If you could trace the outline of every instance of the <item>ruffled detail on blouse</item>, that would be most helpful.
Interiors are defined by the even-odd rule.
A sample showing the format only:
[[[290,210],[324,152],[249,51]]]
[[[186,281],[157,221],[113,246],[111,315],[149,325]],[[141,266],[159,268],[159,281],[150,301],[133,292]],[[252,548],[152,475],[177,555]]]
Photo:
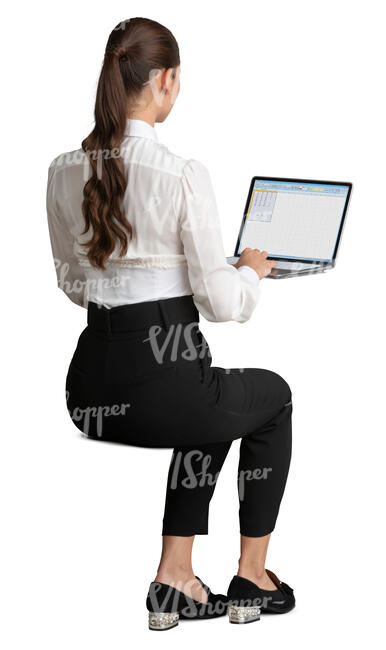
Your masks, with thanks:
[[[185,255],[179,254],[172,255],[155,255],[143,257],[127,258],[109,258],[106,262],[106,267],[131,268],[171,268],[187,263]],[[78,260],[79,266],[86,267],[90,267],[92,266],[87,256],[78,256]]]

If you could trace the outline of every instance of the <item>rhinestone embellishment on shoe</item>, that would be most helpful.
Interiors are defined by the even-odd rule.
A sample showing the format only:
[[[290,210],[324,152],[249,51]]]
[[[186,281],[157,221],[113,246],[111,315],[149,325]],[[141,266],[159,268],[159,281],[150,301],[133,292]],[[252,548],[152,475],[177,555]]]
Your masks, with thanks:
[[[244,607],[229,605],[228,610],[229,622],[239,624],[252,622],[260,619],[260,608],[256,606],[248,607]]]
[[[178,625],[179,617],[179,612],[171,613],[165,613],[149,612],[149,629],[156,630],[164,630],[169,629]]]

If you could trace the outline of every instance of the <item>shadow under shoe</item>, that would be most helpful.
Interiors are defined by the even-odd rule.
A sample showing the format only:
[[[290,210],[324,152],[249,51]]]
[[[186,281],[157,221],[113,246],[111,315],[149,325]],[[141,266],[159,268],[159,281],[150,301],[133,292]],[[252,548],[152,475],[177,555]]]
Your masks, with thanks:
[[[208,586],[204,584],[200,578],[195,576],[201,584],[208,595],[208,601],[204,603],[195,600],[170,585],[158,582],[151,582],[146,601],[146,606],[149,613],[149,629],[154,630],[163,630],[170,629],[178,625],[179,619],[184,619],[193,620],[215,618],[226,614],[228,600],[227,596],[220,594],[213,594]]]
[[[268,575],[277,588],[276,590],[264,590],[260,588],[253,582],[245,578],[238,576],[234,576],[228,588],[228,615],[230,623],[247,623],[259,620],[261,613],[281,614],[289,612],[295,607],[295,599],[292,588],[285,583],[280,581],[272,571],[266,570]]]

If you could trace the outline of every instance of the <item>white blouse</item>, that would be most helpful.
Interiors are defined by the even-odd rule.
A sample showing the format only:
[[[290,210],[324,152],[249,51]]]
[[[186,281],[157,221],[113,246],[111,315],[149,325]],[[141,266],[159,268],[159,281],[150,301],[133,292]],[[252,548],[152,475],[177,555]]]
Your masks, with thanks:
[[[118,246],[107,262],[105,271],[96,269],[89,263],[84,245],[90,238],[90,231],[83,235],[84,221],[82,214],[83,187],[91,172],[88,158],[81,149],[59,155],[49,166],[47,192],[47,214],[52,249],[59,286],[73,302],[84,307],[92,301],[110,308],[120,305],[187,295],[192,295],[199,312],[208,320],[217,322],[233,320],[243,322],[249,319],[257,303],[259,294],[259,275],[247,265],[237,269],[226,262],[215,196],[207,169],[197,160],[183,158],[173,154],[158,139],[155,128],[145,121],[129,118],[121,150],[127,182],[122,208],[134,230],[125,257],[120,259]]]

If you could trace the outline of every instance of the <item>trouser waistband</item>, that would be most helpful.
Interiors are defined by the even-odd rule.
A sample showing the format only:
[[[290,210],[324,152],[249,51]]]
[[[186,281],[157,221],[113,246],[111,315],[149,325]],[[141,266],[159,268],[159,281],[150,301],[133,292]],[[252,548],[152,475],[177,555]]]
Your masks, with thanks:
[[[146,329],[157,325],[167,329],[173,324],[199,322],[199,313],[194,303],[193,296],[189,295],[160,300],[137,303],[115,307],[110,309],[93,302],[88,303],[87,325],[93,330],[111,333],[128,332]]]

